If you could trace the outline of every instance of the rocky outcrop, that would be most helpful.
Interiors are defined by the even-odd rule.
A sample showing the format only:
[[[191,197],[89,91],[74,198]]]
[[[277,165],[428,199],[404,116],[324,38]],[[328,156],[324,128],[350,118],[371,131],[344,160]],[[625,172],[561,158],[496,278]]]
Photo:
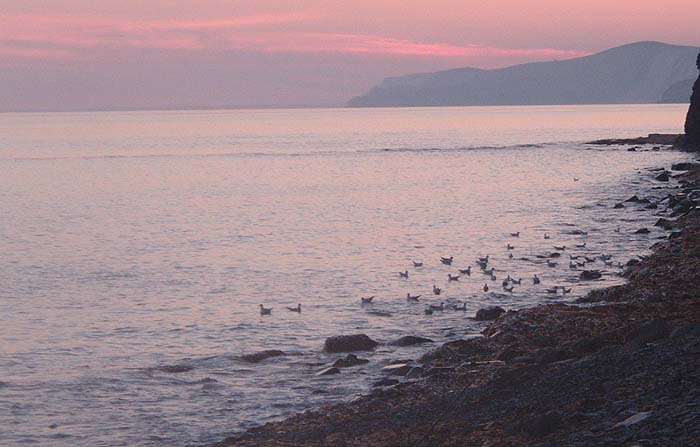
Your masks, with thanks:
[[[324,345],[324,351],[330,353],[361,351],[366,351],[374,349],[379,343],[373,340],[365,334],[356,334],[352,335],[336,336],[327,338]]]
[[[369,360],[365,359],[358,358],[355,354],[348,354],[345,358],[336,360],[332,365],[332,367],[341,368],[346,368],[368,363],[369,363]]]
[[[690,106],[686,117],[685,126],[685,144],[691,149],[700,150],[700,75],[693,85],[692,95],[690,102]],[[696,61],[697,66],[700,71],[700,54],[699,54]]]
[[[474,318],[478,321],[487,321],[494,320],[501,316],[506,311],[504,309],[498,306],[490,306],[492,307],[483,308],[478,310]]]
[[[395,341],[390,345],[403,347],[426,343],[431,343],[434,341],[425,337],[413,336],[404,336]]]

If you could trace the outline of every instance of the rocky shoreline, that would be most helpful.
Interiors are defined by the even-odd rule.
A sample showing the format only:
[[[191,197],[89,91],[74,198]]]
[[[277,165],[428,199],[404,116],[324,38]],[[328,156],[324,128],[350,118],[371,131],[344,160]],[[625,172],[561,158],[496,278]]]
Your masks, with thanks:
[[[628,265],[623,274],[630,280],[624,285],[595,291],[580,300],[578,305],[553,304],[500,314],[483,332],[483,337],[448,342],[418,359],[419,368],[403,368],[400,374],[414,374],[412,380],[398,383],[389,376],[373,393],[349,403],[338,404],[265,425],[219,443],[215,447],[282,446],[695,446],[700,444],[700,208],[700,165],[686,164],[684,174],[668,173],[679,182],[678,192],[660,203],[658,225],[669,232],[668,239],[654,245],[654,254]]]

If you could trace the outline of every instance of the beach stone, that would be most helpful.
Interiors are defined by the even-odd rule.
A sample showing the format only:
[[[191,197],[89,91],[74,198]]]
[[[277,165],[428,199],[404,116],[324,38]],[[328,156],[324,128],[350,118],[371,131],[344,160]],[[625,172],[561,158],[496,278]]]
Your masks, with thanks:
[[[433,343],[434,341],[430,339],[422,337],[416,336],[404,336],[395,341],[390,345],[403,347],[408,346],[417,345],[415,344]]]
[[[593,280],[598,279],[602,277],[602,274],[597,270],[585,270],[581,272],[580,277],[581,280]]]
[[[646,228],[642,228],[635,231],[635,234],[649,234],[650,232],[650,230]]]
[[[388,378],[384,378],[372,384],[373,387],[385,387],[392,386],[396,385],[400,383],[399,380],[395,379]]]
[[[520,426],[521,430],[533,437],[543,437],[556,431],[563,425],[563,417],[559,412],[553,411],[549,412],[535,416],[524,421]]]
[[[407,374],[411,370],[412,366],[408,364],[404,363],[395,364],[386,366],[380,369],[381,371],[390,375],[403,376]]]
[[[653,320],[642,325],[631,333],[628,342],[624,345],[628,348],[637,349],[642,347],[648,343],[664,338],[668,337],[671,331],[669,326],[664,320],[656,319],[658,320]]]
[[[283,351],[277,350],[267,350],[255,353],[243,355],[238,358],[241,360],[251,363],[258,363],[266,359],[274,357],[283,356],[287,355]]]
[[[680,162],[682,163],[677,163],[672,165],[671,170],[676,171],[687,171],[700,169],[700,163],[686,162]]]
[[[316,376],[320,376],[335,375],[340,373],[341,372],[339,368],[335,367],[329,367],[315,373]]]
[[[645,420],[651,416],[651,412],[640,412],[614,425],[615,428],[620,427],[626,427],[637,424]]]
[[[670,177],[668,173],[666,172],[662,172],[662,173],[656,176],[655,179],[655,180],[663,182],[668,182],[670,179]]]
[[[669,338],[674,340],[685,337],[700,337],[700,324],[696,323],[693,323],[674,328],[669,337]]]
[[[373,350],[379,343],[373,340],[365,334],[355,334],[353,335],[345,335],[330,337],[326,339],[324,346],[324,351],[331,353]]]
[[[478,310],[474,318],[478,321],[488,321],[497,319],[501,315],[506,312],[504,309],[498,306],[490,306],[492,307],[483,308]]]
[[[363,364],[369,363],[369,360],[365,359],[358,358],[355,354],[348,354],[345,358],[336,360],[332,365],[332,367],[340,368],[344,368],[351,367]]]
[[[613,209],[622,209],[626,207],[622,204],[622,203],[618,203],[613,206]]]

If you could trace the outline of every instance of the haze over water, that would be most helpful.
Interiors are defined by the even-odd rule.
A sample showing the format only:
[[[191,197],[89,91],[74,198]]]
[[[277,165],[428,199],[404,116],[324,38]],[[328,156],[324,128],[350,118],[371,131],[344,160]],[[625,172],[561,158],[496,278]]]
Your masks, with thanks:
[[[686,105],[635,105],[393,109],[130,112],[123,113],[0,114],[0,409],[1,445],[91,446],[198,445],[293,412],[365,393],[380,374],[377,369],[391,359],[418,357],[426,348],[381,348],[365,355],[372,363],[326,379],[313,374],[338,357],[320,353],[326,336],[363,332],[384,343],[405,335],[422,335],[441,341],[477,334],[484,327],[468,319],[478,308],[494,304],[512,310],[551,300],[544,287],[567,284],[574,292],[558,299],[570,301],[594,288],[619,283],[618,269],[594,266],[605,271],[603,281],[581,285],[565,254],[554,269],[534,256],[554,251],[551,245],[567,245],[571,252],[593,256],[608,252],[620,263],[646,251],[662,233],[654,228],[648,237],[631,233],[654,222],[653,211],[613,210],[611,206],[635,194],[663,197],[647,169],[686,159],[686,155],[670,151],[635,151],[583,145],[591,139],[680,132]],[[425,303],[466,301],[468,311],[424,316]],[[291,355],[251,365],[236,357],[265,349],[280,349]],[[499,280],[493,282],[478,272],[473,260],[490,254]],[[499,285],[506,274],[525,280],[510,296]],[[447,275],[472,264],[472,276],[447,285]],[[360,307],[359,296],[377,295],[374,306]],[[175,374],[158,368],[184,364],[190,371]],[[405,302],[406,292],[423,295],[420,305]],[[455,256],[453,269],[439,264],[440,256]],[[272,317],[259,316],[259,303],[273,308]],[[440,298],[429,293],[433,283],[446,289]],[[301,316],[283,309],[298,303],[303,305]],[[529,279],[537,272],[544,284],[535,288]],[[397,272],[409,269],[410,279],[401,281]],[[514,259],[508,259],[507,243],[514,245]],[[587,237],[570,234],[576,228],[589,232]],[[371,310],[391,313],[387,318],[371,314]],[[495,293],[482,293],[485,281]],[[426,265],[414,270],[411,259]]]

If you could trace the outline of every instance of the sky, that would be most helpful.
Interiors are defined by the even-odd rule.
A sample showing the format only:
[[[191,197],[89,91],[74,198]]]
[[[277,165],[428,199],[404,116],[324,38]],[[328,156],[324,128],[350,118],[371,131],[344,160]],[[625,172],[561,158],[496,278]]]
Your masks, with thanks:
[[[167,0],[0,0],[0,111],[148,109],[175,108],[339,106],[390,76],[462,67],[497,68],[526,62],[573,58],[632,42],[649,39],[684,45],[700,45],[700,8],[696,0],[592,0],[584,1],[551,0]]]

